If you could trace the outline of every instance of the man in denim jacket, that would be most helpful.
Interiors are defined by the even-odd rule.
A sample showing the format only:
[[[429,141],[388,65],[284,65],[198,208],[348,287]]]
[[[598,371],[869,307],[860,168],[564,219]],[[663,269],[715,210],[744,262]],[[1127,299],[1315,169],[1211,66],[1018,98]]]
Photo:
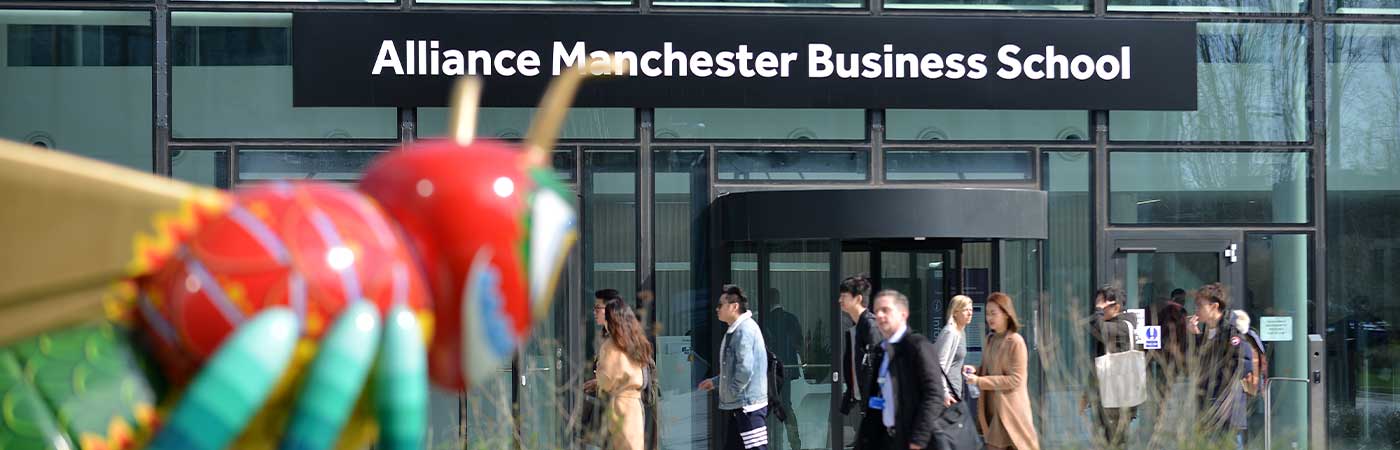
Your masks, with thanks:
[[[760,328],[752,318],[752,313],[748,308],[748,300],[739,287],[725,286],[716,309],[718,318],[729,325],[721,345],[720,366],[720,375],[700,382],[699,389],[706,391],[719,389],[719,408],[726,421],[726,433],[723,449],[728,450],[766,450],[768,442],[766,423],[768,393],[767,388],[767,350]]]

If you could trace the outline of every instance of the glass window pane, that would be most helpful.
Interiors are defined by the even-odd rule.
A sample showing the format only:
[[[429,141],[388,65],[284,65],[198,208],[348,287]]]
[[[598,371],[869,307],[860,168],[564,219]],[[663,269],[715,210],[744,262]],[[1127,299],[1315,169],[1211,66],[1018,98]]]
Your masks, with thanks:
[[[724,109],[657,108],[655,114],[655,136],[658,140],[671,139],[774,139],[797,140],[864,140],[866,135],[865,114],[863,110],[845,109]]]
[[[956,140],[986,140],[1087,141],[1091,137],[1088,131],[1088,111],[979,110],[923,110],[893,109],[886,111],[886,139],[904,141]]]
[[[1294,23],[1198,23],[1198,110],[1189,112],[1143,111],[1111,111],[1110,116],[1110,138],[1119,141],[1305,142],[1308,134],[1307,99],[1308,85],[1307,56],[1308,41],[1307,25]]]
[[[771,1],[761,0],[655,0],[654,5],[677,6],[699,6],[722,7],[767,7],[771,8],[790,7],[813,8],[858,8],[864,6],[862,1],[849,1],[833,0],[829,1],[811,0],[775,0]]]
[[[961,181],[984,180],[1032,180],[1032,157],[1030,151],[947,151],[890,149],[885,151],[885,180],[898,181]]]
[[[1252,319],[1251,327],[1269,342],[1267,352],[1270,377],[1308,378],[1308,325],[1311,321],[1313,308],[1310,281],[1310,243],[1307,234],[1250,234],[1245,242],[1246,271],[1246,288],[1243,308]],[[1272,394],[1274,403],[1272,411],[1259,411],[1254,414],[1261,424],[1265,413],[1272,414],[1272,440],[1278,443],[1307,443],[1308,415],[1308,393],[1306,385],[1294,383],[1277,383]],[[1251,427],[1249,441],[1263,442],[1263,427]],[[1281,326],[1281,318],[1287,321],[1286,326]]]
[[[424,3],[428,4],[435,3],[476,4],[500,4],[505,5],[509,4],[522,5],[633,5],[632,0],[416,0],[415,3]],[[275,0],[265,0],[268,1],[277,1]]]
[[[173,12],[172,17],[172,55],[175,63],[172,69],[172,135],[176,138],[369,138],[392,139],[398,137],[396,108],[358,108],[338,107],[294,108],[292,104],[291,13],[247,13]]]
[[[660,149],[653,152],[654,176],[655,284],[657,364],[657,381],[661,389],[661,404],[657,412],[659,448],[701,450],[708,449],[709,396],[694,389],[713,368],[705,362],[713,359],[713,351],[705,352],[699,349],[709,347],[704,337],[710,336],[716,326],[708,287],[707,252],[708,238],[705,213],[709,204],[707,157],[704,150],[680,150]]]
[[[230,187],[227,150],[170,150],[170,165],[173,178],[180,180],[213,187],[224,188]]]
[[[498,369],[484,380],[474,381],[470,390],[466,393],[463,417],[466,439],[471,445],[483,448],[513,448],[516,443],[516,438],[513,410],[512,382],[514,378],[511,367],[508,362],[504,367]]]
[[[785,422],[777,420],[771,412],[767,419],[770,448],[782,450],[824,447],[828,437],[832,391],[833,347],[841,345],[841,337],[832,335],[829,324],[834,306],[832,295],[830,254],[831,244],[827,241],[802,241],[770,244],[768,265],[759,275],[765,278],[767,289],[759,293],[757,286],[740,286],[757,300],[754,315],[762,330],[767,347],[783,364],[786,369],[782,402],[789,419]]]
[[[568,111],[560,139],[635,139],[635,115],[631,108],[573,108]],[[480,110],[478,117],[477,135],[502,139],[523,139],[527,133],[535,112],[535,108],[513,108],[487,107]],[[418,108],[418,137],[440,137],[447,133],[448,108]]]
[[[1083,391],[1079,388],[1088,375],[1083,362],[1091,360],[1085,334],[1079,325],[1090,313],[1091,300],[1093,215],[1090,191],[1092,155],[1085,151],[1042,151],[1041,156],[1041,184],[1047,195],[1047,220],[1048,238],[1045,242],[1042,267],[1044,280],[1039,308],[1044,319],[1041,329],[1040,353],[1044,380],[1044,402],[1038,406],[1037,412],[1043,421],[1041,431],[1042,445],[1051,448],[1075,447],[1086,442],[1082,430],[1092,429],[1087,416],[1079,413],[1078,404]]]
[[[1307,154],[1303,152],[1276,153],[1268,152],[1143,152],[1118,151],[1109,155],[1110,215],[1112,223],[1306,223],[1308,218],[1308,169]]]
[[[1081,11],[1089,8],[1089,2],[1084,0],[892,0],[886,2],[885,7],[889,9],[965,9],[988,10],[1040,10],[1063,11]]]
[[[1327,34],[1328,120],[1326,210],[1326,279],[1328,288],[1326,330],[1328,372],[1329,444],[1334,448],[1382,448],[1400,440],[1400,427],[1395,426],[1397,415],[1392,400],[1400,391],[1400,374],[1395,357],[1400,354],[1400,334],[1391,328],[1400,323],[1400,308],[1395,308],[1400,291],[1400,190],[1400,129],[1394,125],[1400,102],[1396,87],[1400,81],[1400,25],[1328,25]]]
[[[588,308],[593,304],[592,293],[602,289],[617,289],[626,299],[634,299],[639,286],[637,277],[638,225],[637,192],[639,158],[636,149],[584,149],[584,160],[582,231],[583,285]],[[589,333],[588,357],[592,358],[597,337]]]
[[[60,150],[145,171],[152,171],[152,47],[149,43],[151,14],[144,12],[0,10],[1,47],[6,54],[0,69],[0,138]],[[84,29],[96,31],[85,34]]]
[[[249,149],[238,151],[238,181],[241,183],[276,180],[320,180],[352,183],[358,181],[367,166],[384,151],[378,150],[269,150]]]
[[[794,182],[817,181],[863,181],[868,179],[869,165],[869,149],[858,148],[854,149],[788,149],[766,150],[731,149],[719,150],[716,162],[719,180],[768,182],[777,181]]]
[[[1263,13],[1268,12],[1299,13],[1308,11],[1308,0],[1109,0],[1108,11],[1115,11],[1135,12],[1148,11],[1225,13]]]
[[[1400,14],[1400,5],[1391,0],[1314,0],[1317,1],[1329,1],[1329,12],[1340,14],[1370,14],[1374,15],[1387,14]]]

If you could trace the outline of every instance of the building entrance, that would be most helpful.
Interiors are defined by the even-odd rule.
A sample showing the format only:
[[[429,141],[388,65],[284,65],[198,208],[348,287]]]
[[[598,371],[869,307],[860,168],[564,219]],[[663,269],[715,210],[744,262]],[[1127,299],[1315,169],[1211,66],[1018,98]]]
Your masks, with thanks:
[[[895,289],[910,297],[910,329],[934,339],[946,322],[946,306],[952,295],[967,294],[974,301],[974,319],[968,330],[968,364],[980,362],[983,331],[982,307],[989,292],[1004,291],[1014,298],[1026,327],[1021,332],[1033,343],[1041,269],[1040,249],[1044,234],[1044,219],[1026,222],[1018,229],[988,222],[998,214],[967,211],[974,205],[990,204],[964,201],[976,197],[1016,210],[1044,208],[1044,195],[1034,191],[935,189],[825,192],[751,192],[722,197],[719,210],[723,222],[717,282],[737,284],[750,293],[751,305],[769,348],[789,368],[781,398],[788,421],[778,421],[770,414],[769,439],[774,449],[850,448],[855,440],[857,419],[839,412],[845,385],[839,362],[844,355],[843,335],[853,322],[838,306],[838,285],[846,276],[863,275],[872,280],[872,295],[882,289]],[[846,211],[850,214],[821,217],[824,210]],[[716,346],[723,330],[716,329],[712,338]],[[877,209],[883,205],[901,205],[887,210]]]

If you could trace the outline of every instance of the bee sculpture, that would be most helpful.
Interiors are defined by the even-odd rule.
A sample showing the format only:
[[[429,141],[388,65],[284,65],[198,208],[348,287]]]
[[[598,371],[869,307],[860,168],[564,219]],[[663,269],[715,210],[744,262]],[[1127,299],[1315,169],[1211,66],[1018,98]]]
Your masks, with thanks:
[[[0,449],[123,449],[200,450],[272,448],[291,450],[344,448],[421,449],[426,431],[429,384],[461,392],[506,362],[548,311],[558,275],[577,238],[576,212],[546,163],[564,116],[585,73],[569,71],[551,82],[524,145],[473,139],[480,81],[464,77],[456,87],[450,137],[413,143],[377,158],[355,186],[307,181],[265,183],[228,191],[205,188],[72,155],[0,142],[0,308]]]

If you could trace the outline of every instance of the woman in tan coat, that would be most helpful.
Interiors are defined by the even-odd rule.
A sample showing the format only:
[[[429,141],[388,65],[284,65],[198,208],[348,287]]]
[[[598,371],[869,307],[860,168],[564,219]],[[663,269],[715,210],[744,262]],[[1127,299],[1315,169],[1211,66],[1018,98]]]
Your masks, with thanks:
[[[619,297],[611,297],[600,302],[605,318],[606,338],[600,349],[596,369],[596,387],[607,407],[602,422],[606,438],[606,448],[610,450],[644,450],[644,413],[642,398],[646,372],[654,371],[653,349],[632,309]]]
[[[975,374],[966,376],[968,382],[977,386],[982,391],[978,400],[978,421],[989,449],[1039,450],[1038,434],[1034,427],[1027,386],[1027,347],[1023,338],[1017,332],[1019,324],[1010,296],[999,292],[989,295],[986,305],[986,321],[993,334],[986,343],[981,367]]]

